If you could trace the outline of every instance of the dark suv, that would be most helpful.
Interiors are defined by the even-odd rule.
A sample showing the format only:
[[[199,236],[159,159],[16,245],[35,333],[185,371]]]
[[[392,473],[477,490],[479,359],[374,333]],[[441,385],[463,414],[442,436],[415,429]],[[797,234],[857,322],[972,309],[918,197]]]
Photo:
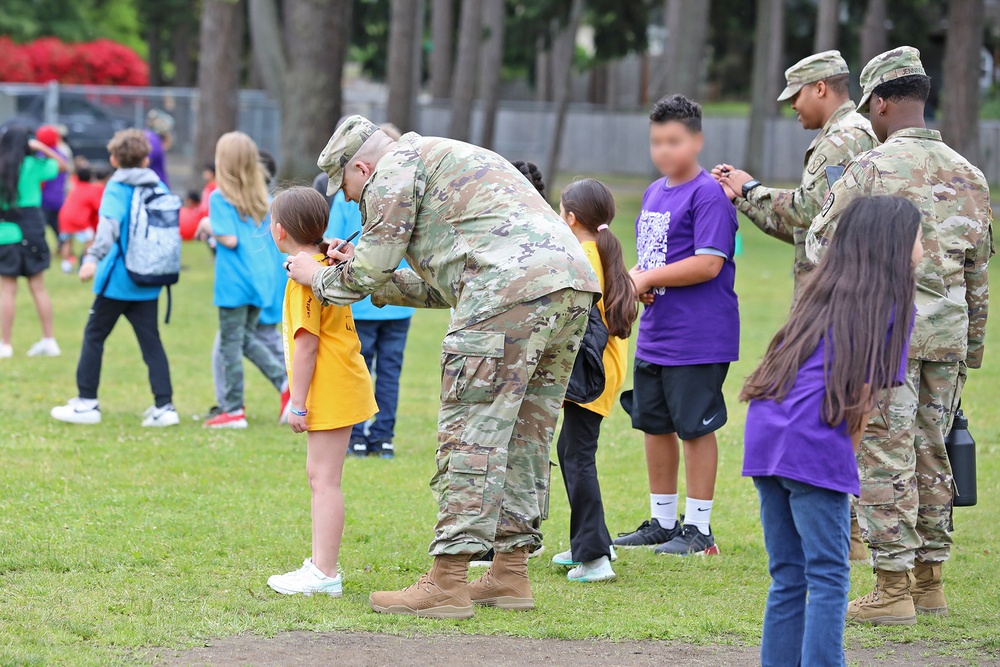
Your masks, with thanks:
[[[115,114],[104,106],[90,100],[84,94],[60,92],[58,97],[57,122],[67,127],[66,140],[75,155],[81,155],[92,161],[107,161],[107,144],[116,131],[127,128],[133,124],[129,119]],[[16,117],[6,120],[5,124],[11,122],[17,122],[34,129],[43,124],[45,115],[45,95],[41,93],[30,93],[16,96]]]

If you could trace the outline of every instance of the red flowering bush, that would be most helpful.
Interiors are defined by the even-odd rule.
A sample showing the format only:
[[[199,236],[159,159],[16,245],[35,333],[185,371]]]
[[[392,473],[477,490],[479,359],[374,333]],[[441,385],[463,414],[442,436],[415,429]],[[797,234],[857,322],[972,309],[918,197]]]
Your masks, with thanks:
[[[143,86],[148,84],[148,65],[133,49],[106,39],[99,39],[92,42],[68,44],[54,37],[41,38],[28,43],[19,45],[4,37],[0,37],[0,81],[45,83],[51,81],[72,84],[85,84]]]

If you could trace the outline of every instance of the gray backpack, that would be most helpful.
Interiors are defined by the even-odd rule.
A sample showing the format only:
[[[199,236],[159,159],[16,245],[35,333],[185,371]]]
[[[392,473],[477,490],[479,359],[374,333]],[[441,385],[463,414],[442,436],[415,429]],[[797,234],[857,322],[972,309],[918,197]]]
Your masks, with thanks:
[[[121,234],[118,239],[119,255],[131,280],[138,286],[166,286],[168,290],[168,303],[166,321],[169,322],[171,307],[170,286],[178,282],[181,262],[181,238],[179,228],[179,214],[182,207],[182,199],[177,195],[149,186],[135,186],[132,197],[128,231],[128,246],[124,246]],[[106,281],[102,294],[107,287]]]

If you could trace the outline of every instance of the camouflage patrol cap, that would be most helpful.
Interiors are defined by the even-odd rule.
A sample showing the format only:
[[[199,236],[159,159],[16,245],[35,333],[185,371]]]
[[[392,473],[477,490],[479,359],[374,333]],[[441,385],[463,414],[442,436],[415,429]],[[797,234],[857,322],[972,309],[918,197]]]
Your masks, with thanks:
[[[920,53],[916,48],[908,46],[901,46],[878,55],[871,59],[861,73],[860,80],[863,94],[856,110],[867,113],[872,92],[881,84],[907,76],[927,74],[920,60]]]
[[[793,97],[806,85],[832,77],[849,73],[848,65],[838,50],[829,50],[806,57],[785,70],[786,86],[777,99],[782,102]]]
[[[366,141],[380,129],[369,120],[359,115],[353,115],[345,119],[335,131],[317,161],[317,166],[329,176],[327,195],[334,195],[343,186],[343,170]]]

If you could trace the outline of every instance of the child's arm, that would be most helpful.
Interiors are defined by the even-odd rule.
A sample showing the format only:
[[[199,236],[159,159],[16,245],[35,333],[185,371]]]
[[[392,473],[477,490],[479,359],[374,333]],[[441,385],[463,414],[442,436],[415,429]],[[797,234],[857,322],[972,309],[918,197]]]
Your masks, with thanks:
[[[238,244],[238,237],[235,235],[216,235],[213,230],[210,217],[203,217],[199,223],[196,233],[202,235],[206,238],[213,237],[216,239],[217,243],[229,249],[235,249]]]
[[[207,237],[214,237],[217,243],[228,249],[235,249],[238,244],[238,238],[234,232],[231,208],[227,210],[225,201],[221,193],[213,192],[209,198],[209,215],[199,221],[198,232]],[[237,220],[235,224],[241,224]]]
[[[318,351],[319,337],[303,328],[295,333],[295,344],[292,362],[292,380],[290,388],[290,405],[292,409],[302,412],[306,411],[306,401],[314,373]],[[294,412],[289,415],[288,423],[294,432],[300,433],[308,430],[308,416],[298,416]]]
[[[688,286],[707,282],[717,277],[725,264],[725,258],[711,254],[700,254],[677,261],[670,264],[645,271],[636,268],[632,270],[631,275],[636,286],[636,291],[638,295],[644,294],[654,288],[665,287],[677,287]]]
[[[860,402],[864,405],[869,405],[869,410],[873,414],[880,409],[872,395],[870,383],[866,383],[863,387]],[[851,433],[851,439],[855,453],[858,450],[869,420],[865,420],[859,428]]]

